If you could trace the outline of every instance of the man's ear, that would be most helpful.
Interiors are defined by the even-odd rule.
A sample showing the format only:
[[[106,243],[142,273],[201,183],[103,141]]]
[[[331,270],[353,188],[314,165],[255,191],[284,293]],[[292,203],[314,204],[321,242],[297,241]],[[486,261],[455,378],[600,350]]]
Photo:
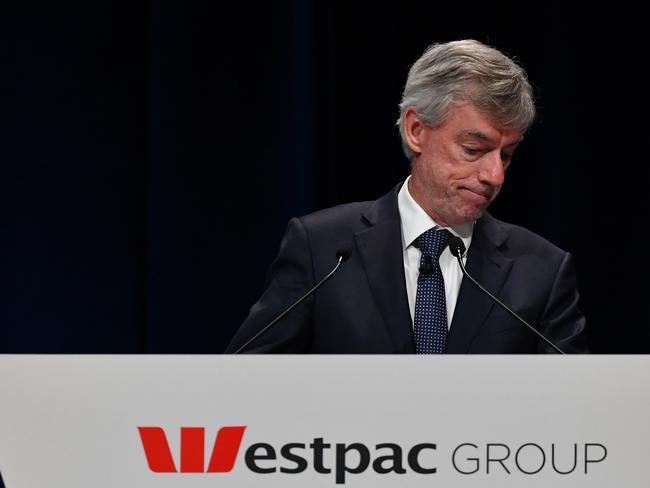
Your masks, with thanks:
[[[409,147],[414,153],[419,154],[422,152],[423,136],[426,126],[420,118],[413,107],[409,106],[404,113],[403,122],[403,128],[404,138]]]

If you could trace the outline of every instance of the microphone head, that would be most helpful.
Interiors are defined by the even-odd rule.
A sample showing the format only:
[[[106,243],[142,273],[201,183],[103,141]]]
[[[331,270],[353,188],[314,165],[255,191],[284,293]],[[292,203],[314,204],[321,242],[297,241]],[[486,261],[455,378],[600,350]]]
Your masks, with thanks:
[[[463,256],[466,250],[465,246],[461,238],[457,236],[450,236],[448,244],[451,252],[455,257],[460,258]]]
[[[347,261],[352,253],[353,247],[352,243],[348,241],[343,241],[345,242],[340,243],[337,249],[336,254],[337,259],[342,259],[342,263],[343,262]]]

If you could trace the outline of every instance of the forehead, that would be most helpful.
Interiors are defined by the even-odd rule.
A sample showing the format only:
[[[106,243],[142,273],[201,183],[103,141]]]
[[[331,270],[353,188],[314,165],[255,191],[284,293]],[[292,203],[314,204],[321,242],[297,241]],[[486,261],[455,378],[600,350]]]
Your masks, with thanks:
[[[475,139],[488,143],[501,146],[508,146],[517,144],[522,140],[523,135],[522,131],[516,129],[505,127],[497,122],[493,118],[482,112],[468,102],[457,102],[451,105],[449,115],[445,121],[438,127],[444,135],[457,139]]]

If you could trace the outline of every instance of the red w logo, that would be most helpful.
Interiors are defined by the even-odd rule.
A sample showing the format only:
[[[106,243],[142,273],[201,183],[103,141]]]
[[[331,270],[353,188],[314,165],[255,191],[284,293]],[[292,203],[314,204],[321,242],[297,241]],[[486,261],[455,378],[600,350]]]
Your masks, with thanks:
[[[139,432],[149,467],[153,472],[162,473],[169,473],[178,472],[175,465],[164,430],[160,427],[138,427]],[[222,472],[232,471],[246,426],[223,427],[218,431],[208,466],[207,473]],[[181,427],[180,468],[181,473],[201,473],[206,472],[204,467],[205,457],[205,429],[201,427]]]

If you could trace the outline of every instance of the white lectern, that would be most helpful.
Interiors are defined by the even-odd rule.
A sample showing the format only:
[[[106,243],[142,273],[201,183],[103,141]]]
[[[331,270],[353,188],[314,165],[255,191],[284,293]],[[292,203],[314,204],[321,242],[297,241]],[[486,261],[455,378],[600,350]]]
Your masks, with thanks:
[[[0,470],[8,488],[311,487],[571,487],[608,487],[647,488],[650,484],[650,356],[108,356],[58,356],[0,355]]]

